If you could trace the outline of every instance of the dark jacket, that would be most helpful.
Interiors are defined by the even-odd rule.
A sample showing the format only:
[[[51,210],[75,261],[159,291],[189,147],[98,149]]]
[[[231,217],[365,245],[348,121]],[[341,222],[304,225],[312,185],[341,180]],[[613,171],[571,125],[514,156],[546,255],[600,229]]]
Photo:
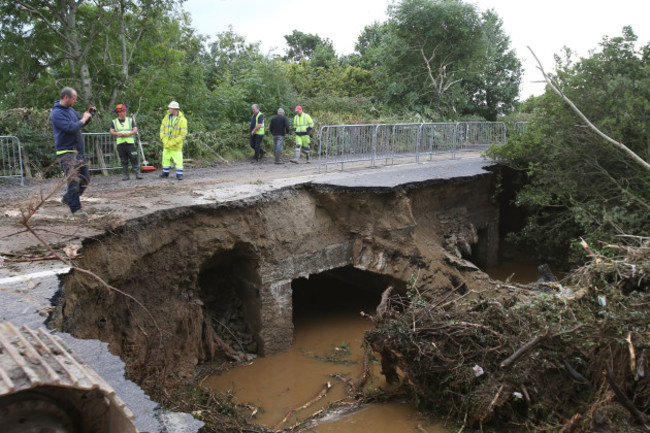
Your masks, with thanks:
[[[81,129],[84,125],[80,120],[82,116],[71,107],[67,107],[61,104],[57,100],[54,104],[50,117],[52,124],[55,146],[57,151],[68,150],[77,150],[80,154],[84,154],[84,144]]]
[[[271,119],[270,126],[270,131],[273,136],[283,136],[290,132],[290,124],[288,118],[283,115],[276,115]]]

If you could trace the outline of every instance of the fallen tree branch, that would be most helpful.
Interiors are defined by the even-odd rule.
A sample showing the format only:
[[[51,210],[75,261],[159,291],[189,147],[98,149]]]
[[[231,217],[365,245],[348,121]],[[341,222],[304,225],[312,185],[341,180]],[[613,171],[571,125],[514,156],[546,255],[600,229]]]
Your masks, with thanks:
[[[543,334],[536,336],[534,339],[524,345],[516,351],[509,357],[505,360],[500,363],[500,368],[505,368],[509,366],[513,363],[525,353],[542,341],[548,336],[548,331]]]
[[[578,429],[580,421],[582,420],[582,416],[578,413],[576,413],[572,418],[567,421],[560,431],[560,433],[572,433],[576,431]]]
[[[643,412],[639,411],[620,388],[616,384],[613,378],[613,375],[609,367],[607,367],[604,373],[606,379],[608,383],[614,392],[619,401],[632,415],[636,419],[639,424],[644,425],[648,424],[648,418]]]
[[[480,416],[480,422],[484,422],[489,419],[494,407],[496,404],[499,398],[504,387],[504,385],[501,385],[498,390],[494,397],[487,408],[485,412],[485,413]]]
[[[278,430],[280,426],[286,422],[289,418],[298,412],[309,407],[323,398],[328,393],[332,386],[330,382],[326,382],[320,392],[312,399],[306,403],[299,407],[291,410],[287,412],[285,416],[280,423],[273,427],[274,430]]]
[[[72,177],[76,175],[76,172],[72,171],[63,178],[52,191],[45,195],[41,190],[40,200],[30,202],[28,208],[19,208],[22,218],[21,225],[45,247],[53,257],[71,268],[72,270],[90,277],[96,281],[107,290],[114,292],[133,302],[141,308],[142,308],[153,324],[154,327],[158,332],[160,347],[166,353],[166,347],[163,332],[150,310],[135,297],[109,284],[98,275],[91,271],[79,267],[74,264],[73,259],[79,258],[80,256],[69,257],[67,258],[55,251],[53,247],[41,236],[37,232],[30,224],[30,220],[43,205],[48,200],[52,197],[59,188]],[[147,338],[148,334],[140,327],[140,329]],[[166,371],[166,360],[163,365],[163,371]]]
[[[357,392],[364,387],[369,377],[370,365],[370,361],[371,349],[367,348],[364,355],[363,366],[364,364],[363,372],[362,376],[357,383],[353,385],[353,391]]]
[[[434,309],[436,308],[444,302],[457,291],[463,287],[467,288],[466,287],[465,283],[462,283],[453,289],[445,296],[438,302],[427,307],[427,309]]]
[[[611,138],[602,132],[594,125],[588,119],[575,105],[569,98],[565,96],[561,90],[557,87],[547,75],[542,67],[541,63],[532,49],[528,47],[538,64],[538,68],[541,72],[545,80],[551,89],[557,93],[578,115],[587,125],[591,129],[607,141],[626,153],[648,170],[650,170],[650,164],[622,143]]]
[[[564,366],[566,371],[572,376],[577,383],[583,384],[587,384],[590,382],[570,365],[566,360],[562,360]]]

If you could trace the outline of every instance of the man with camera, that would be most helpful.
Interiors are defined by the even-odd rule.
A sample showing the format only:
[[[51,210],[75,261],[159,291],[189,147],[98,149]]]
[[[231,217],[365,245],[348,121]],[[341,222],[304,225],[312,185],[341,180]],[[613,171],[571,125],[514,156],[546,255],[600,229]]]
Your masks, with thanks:
[[[77,101],[77,93],[72,87],[64,87],[60,93],[60,100],[55,101],[50,117],[52,124],[56,153],[68,183],[67,191],[62,198],[62,202],[68,205],[73,217],[84,220],[88,220],[88,214],[82,209],[80,198],[89,183],[89,168],[85,159],[83,138],[81,130],[92,118],[97,109],[91,106],[82,116],[72,107]]]

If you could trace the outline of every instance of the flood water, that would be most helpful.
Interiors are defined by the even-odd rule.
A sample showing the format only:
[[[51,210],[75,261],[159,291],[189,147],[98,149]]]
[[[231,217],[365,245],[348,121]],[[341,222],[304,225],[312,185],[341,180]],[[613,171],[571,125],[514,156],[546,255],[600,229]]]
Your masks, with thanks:
[[[377,280],[377,275],[349,269],[344,272],[317,275],[295,281],[292,285],[294,293],[294,340],[291,348],[281,353],[255,360],[247,365],[234,368],[220,375],[209,378],[205,383],[221,392],[233,392],[236,402],[249,405],[252,411],[258,410],[251,422],[278,429],[289,427],[335,402],[353,403],[345,393],[346,384],[339,376],[356,383],[363,373],[364,350],[362,346],[365,331],[371,329],[372,323],[360,316],[360,310],[372,314],[380,300],[381,293],[391,282]],[[430,433],[445,433],[440,426],[426,422],[407,402],[393,402],[386,404],[368,405],[339,415],[335,413],[325,418],[309,431],[320,433],[344,432],[349,433],[366,432],[387,433],[416,431]],[[383,376],[378,362],[372,362],[371,376],[364,389],[380,388],[390,389]],[[321,394],[329,382],[331,386],[325,396],[307,407],[300,409]]]
[[[305,318],[295,323],[294,343],[293,347],[279,354],[257,359],[246,366],[238,367],[218,376],[211,377],[206,383],[221,392],[232,391],[236,397],[236,401],[259,409],[252,422],[276,428],[288,427],[324,408],[329,404],[346,398],[345,383],[333,376],[338,375],[354,381],[358,380],[363,372],[363,350],[361,346],[365,331],[371,328],[371,323],[356,313],[350,311],[328,317],[316,317],[312,320]],[[427,424],[405,401],[380,405],[371,405],[340,417],[332,417],[309,431],[323,433],[346,432],[363,432],[386,433],[415,431],[419,424],[421,431],[432,433],[445,432],[440,427]],[[381,367],[373,362],[372,377],[365,387],[385,388],[389,387],[380,373]],[[307,408],[290,413],[316,398],[328,382],[331,386],[326,396]]]
[[[500,262],[497,266],[484,270],[492,279],[504,281],[508,279],[512,282],[525,284],[537,281],[541,276],[537,269],[537,265],[542,263],[533,264],[529,262],[509,260]],[[558,279],[562,277],[562,273],[558,271],[551,266],[551,270],[556,278]]]
[[[232,392],[237,403],[246,404],[255,412],[252,422],[277,429],[286,428],[337,401],[352,402],[346,399],[345,383],[336,376],[355,382],[362,376],[364,351],[362,345],[364,334],[373,324],[358,313],[362,310],[372,315],[380,299],[381,292],[387,285],[375,282],[372,290],[368,287],[362,288],[334,274],[327,276],[314,276],[294,282],[294,342],[291,348],[279,354],[257,359],[247,365],[234,368],[220,375],[209,378],[205,383],[220,392]],[[439,424],[428,422],[407,402],[391,402],[393,403],[368,405],[339,416],[335,414],[325,418],[309,431],[320,433],[359,433],[364,432],[383,433],[406,432],[443,433],[447,431]],[[538,276],[535,265],[515,262],[507,262],[487,271],[493,279],[505,279],[512,276],[511,281],[526,283],[537,280]],[[373,362],[366,390],[374,388],[391,389],[382,376],[379,362]],[[300,409],[321,394],[329,382],[331,386],[325,396],[307,407]]]

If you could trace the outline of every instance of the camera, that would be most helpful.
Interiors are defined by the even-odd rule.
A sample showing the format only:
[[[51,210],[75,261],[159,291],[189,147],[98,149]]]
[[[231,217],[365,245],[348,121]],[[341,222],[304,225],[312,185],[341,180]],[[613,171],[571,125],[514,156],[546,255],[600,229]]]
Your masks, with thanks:
[[[95,107],[90,107],[88,110],[89,113],[94,116],[96,114],[97,110]]]

